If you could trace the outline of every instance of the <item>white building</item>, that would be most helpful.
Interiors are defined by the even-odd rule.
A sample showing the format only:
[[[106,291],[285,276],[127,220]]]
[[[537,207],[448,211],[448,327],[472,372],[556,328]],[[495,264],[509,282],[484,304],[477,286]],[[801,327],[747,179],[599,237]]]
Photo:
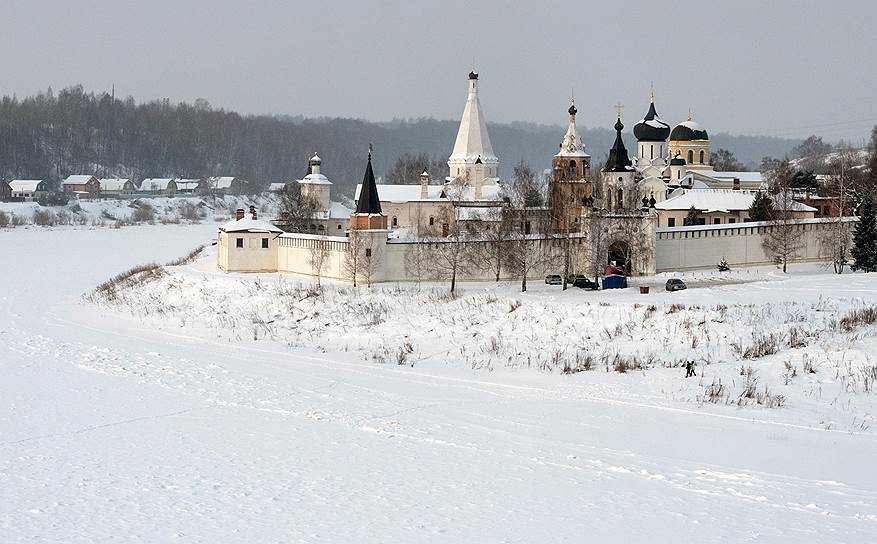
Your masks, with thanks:
[[[463,206],[468,207],[502,206],[501,187],[497,176],[499,161],[493,150],[478,94],[478,73],[469,72],[467,98],[454,146],[448,161],[449,175],[442,184],[436,186],[425,171],[421,174],[419,182],[405,185],[378,184],[377,189],[380,196],[382,209],[388,220],[388,227],[398,231],[401,238],[416,236],[426,231],[447,231],[449,220],[456,216],[454,208]],[[362,184],[357,184],[354,200],[359,201]]]
[[[13,180],[8,183],[11,189],[11,196],[14,198],[23,198],[28,199],[39,198],[41,195],[46,193],[45,184],[42,180]]]

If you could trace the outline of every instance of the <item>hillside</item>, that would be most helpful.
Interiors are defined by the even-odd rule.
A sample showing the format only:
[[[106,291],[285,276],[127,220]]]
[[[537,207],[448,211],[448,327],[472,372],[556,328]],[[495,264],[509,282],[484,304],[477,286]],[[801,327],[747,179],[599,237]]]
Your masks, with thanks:
[[[0,178],[43,178],[55,183],[72,173],[95,173],[100,176],[145,177],[236,175],[262,186],[274,181],[296,179],[304,173],[307,156],[317,150],[324,160],[324,171],[336,184],[337,192],[350,195],[362,174],[364,156],[369,142],[375,146],[375,165],[379,176],[386,172],[401,154],[427,152],[442,160],[450,154],[457,128],[456,120],[415,119],[380,123],[338,118],[305,119],[286,116],[247,116],[211,107],[206,101],[172,104],[167,100],[138,103],[132,98],[116,99],[105,93],[93,94],[78,86],[21,99],[7,96],[0,100]],[[515,123],[490,125],[492,143],[501,160],[500,176],[510,177],[513,165],[522,159],[537,169],[547,168],[565,129],[560,126]],[[728,148],[743,162],[754,166],[764,156],[784,157],[798,141],[766,137],[735,136],[718,133],[713,135],[714,148]],[[603,161],[615,135],[611,129],[580,126],[580,132],[597,164]],[[627,133],[628,145],[633,149],[633,136]]]

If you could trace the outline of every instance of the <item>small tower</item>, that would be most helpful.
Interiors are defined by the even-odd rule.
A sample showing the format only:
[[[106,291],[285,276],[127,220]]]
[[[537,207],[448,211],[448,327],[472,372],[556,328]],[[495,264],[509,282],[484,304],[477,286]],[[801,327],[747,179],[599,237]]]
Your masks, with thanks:
[[[315,153],[308,162],[308,174],[302,179],[297,181],[301,188],[302,196],[312,199],[317,203],[317,211],[328,211],[330,206],[331,183],[326,176],[321,173],[321,158]]]
[[[687,174],[686,161],[678,154],[670,160],[669,167],[669,185],[678,187],[684,177],[685,178]]]
[[[429,198],[428,189],[430,179],[429,174],[426,170],[421,173],[420,178],[420,200],[426,200]]]
[[[608,210],[613,212],[638,206],[640,202],[634,202],[635,172],[622,138],[622,131],[624,126],[619,116],[614,127],[617,133],[615,142],[609,152],[609,156],[602,173],[604,205]]]
[[[351,214],[350,225],[351,230],[387,230],[387,218],[382,212],[378,193],[372,166],[372,149],[370,144],[369,149],[368,160],[360,192],[355,211]]]
[[[551,185],[549,190],[553,227],[556,232],[568,231],[575,232],[580,230],[580,219],[583,208],[593,205],[593,189],[591,181],[591,158],[577,134],[576,125],[577,109],[573,100],[568,110],[568,128],[560,145],[559,152],[553,157]]]

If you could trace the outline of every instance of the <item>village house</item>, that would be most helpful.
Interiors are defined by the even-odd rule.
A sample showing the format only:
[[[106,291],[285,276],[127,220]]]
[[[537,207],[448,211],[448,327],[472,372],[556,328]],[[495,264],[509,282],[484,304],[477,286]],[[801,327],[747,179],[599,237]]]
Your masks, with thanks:
[[[691,207],[698,211],[697,225],[717,225],[750,222],[749,211],[757,191],[750,191],[727,189],[677,189],[670,198],[655,205],[659,227],[682,227]],[[786,207],[792,219],[809,219],[815,216],[816,209],[789,198]],[[781,207],[781,199],[773,198],[775,207]]]
[[[12,198],[12,189],[9,183],[4,180],[0,180],[0,201],[6,201]]]
[[[64,192],[77,194],[78,195],[97,196],[101,189],[99,180],[94,175],[70,175],[62,183],[62,187]]]
[[[9,184],[11,191],[11,198],[20,199],[37,199],[46,194],[47,193],[44,180],[12,180]]]
[[[101,193],[104,196],[116,196],[133,194],[138,189],[132,180],[123,178],[101,178],[99,181]]]
[[[236,177],[230,176],[208,177],[204,189],[207,194],[224,195],[239,195],[243,194],[246,187],[246,181]]]

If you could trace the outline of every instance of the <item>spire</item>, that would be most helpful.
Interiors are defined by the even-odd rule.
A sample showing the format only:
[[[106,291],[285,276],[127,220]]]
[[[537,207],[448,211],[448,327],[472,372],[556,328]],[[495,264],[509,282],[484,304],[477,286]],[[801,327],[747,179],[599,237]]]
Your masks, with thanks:
[[[355,212],[355,214],[370,215],[378,215],[382,213],[376,184],[372,166],[372,147],[370,143],[369,147],[368,160]]]
[[[624,144],[621,132],[624,126],[619,116],[617,121],[614,126],[617,133],[615,142],[613,146],[610,150],[606,165],[603,171],[630,171],[632,163],[629,158],[628,153]]]
[[[473,70],[469,75],[467,100],[464,109],[455,143],[449,162],[470,160],[474,161],[477,156],[481,155],[486,162],[498,162],[493,151],[486,125],[486,121],[481,108],[477,90],[478,74]]]
[[[585,147],[581,142],[577,134],[576,125],[576,119],[577,109],[574,100],[571,100],[571,104],[568,110],[569,118],[569,122],[567,131],[560,146],[560,150],[556,156],[583,157],[589,156],[585,152]]]

